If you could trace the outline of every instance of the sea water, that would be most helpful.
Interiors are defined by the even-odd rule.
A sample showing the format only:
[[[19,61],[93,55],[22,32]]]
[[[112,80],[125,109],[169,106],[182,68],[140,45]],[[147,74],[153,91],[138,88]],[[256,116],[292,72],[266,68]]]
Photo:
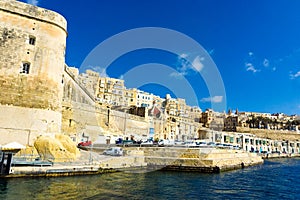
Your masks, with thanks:
[[[210,174],[178,172],[155,171],[144,173],[134,173],[122,172],[97,175],[66,177],[44,178],[26,178],[0,179],[0,199],[10,199],[14,200],[23,199],[53,199],[57,200],[72,199],[166,199],[269,199],[300,199],[300,158],[290,158],[286,159],[280,159],[266,160],[264,164],[243,169],[215,174]]]

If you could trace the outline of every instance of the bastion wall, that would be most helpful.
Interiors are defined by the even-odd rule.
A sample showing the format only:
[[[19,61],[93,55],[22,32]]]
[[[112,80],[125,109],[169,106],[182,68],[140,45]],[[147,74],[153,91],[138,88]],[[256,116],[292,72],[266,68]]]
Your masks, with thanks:
[[[300,134],[294,131],[280,130],[276,130],[260,129],[256,129],[244,127],[237,127],[237,132],[246,133],[250,133],[256,135],[257,137],[264,138],[268,138],[274,140],[285,140],[296,141],[300,140]]]
[[[5,134],[7,135],[18,134],[20,139],[24,137],[22,144],[28,144],[28,133],[42,134],[43,132],[50,133],[61,129],[61,111],[62,105],[63,85],[62,81],[65,62],[65,53],[67,32],[66,31],[66,20],[60,15],[52,11],[16,1],[8,0],[0,0],[0,88],[1,92],[0,99],[0,111],[1,115],[0,126],[1,135]],[[1,137],[1,143],[12,142],[9,137]],[[53,126],[58,128],[48,128]]]

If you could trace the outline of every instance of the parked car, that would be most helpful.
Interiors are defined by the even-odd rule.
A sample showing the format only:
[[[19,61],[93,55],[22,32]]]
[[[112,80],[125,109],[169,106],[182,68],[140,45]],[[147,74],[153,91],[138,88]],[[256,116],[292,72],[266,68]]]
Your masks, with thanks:
[[[204,141],[197,141],[196,144],[198,146],[207,146],[207,143]]]
[[[127,145],[131,145],[135,143],[135,141],[131,140],[123,140],[122,144],[126,146]]]
[[[164,140],[162,139],[158,141],[158,145],[161,146],[173,146],[174,145],[174,141],[170,140]]]
[[[187,141],[183,144],[187,147],[206,147],[207,145],[207,143],[205,141],[201,140],[190,140],[192,141]]]
[[[175,140],[174,143],[176,145],[184,145],[184,142],[183,141]]]
[[[224,148],[225,147],[222,143],[218,143],[217,142],[216,147],[220,148]]]
[[[142,142],[139,144],[142,146],[152,146],[153,145],[153,141],[151,140],[147,140]]]
[[[82,147],[91,146],[92,144],[92,142],[90,141],[83,141],[79,143],[78,142],[78,147]]]
[[[122,156],[123,154],[123,149],[120,147],[112,147],[107,149],[102,153],[105,155],[118,156]]]
[[[115,144],[122,144],[123,140],[122,138],[119,138],[115,140]]]
[[[128,145],[131,145],[135,143],[135,141],[131,140],[124,140],[121,138],[119,138],[115,141],[116,145],[121,146],[126,145],[124,146]]]
[[[211,147],[216,147],[216,143],[214,142],[208,142],[207,145]]]
[[[231,149],[233,149],[233,145],[229,144],[223,144],[224,148]]]

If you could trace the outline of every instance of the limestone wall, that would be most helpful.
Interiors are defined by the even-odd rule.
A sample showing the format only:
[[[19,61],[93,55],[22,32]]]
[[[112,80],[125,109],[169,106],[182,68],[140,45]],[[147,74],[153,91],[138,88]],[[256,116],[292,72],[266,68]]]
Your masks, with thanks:
[[[60,15],[51,11],[17,1],[5,0],[0,0],[0,88],[1,92],[0,99],[0,111],[2,119],[0,123],[1,139],[1,144],[12,140],[10,136],[15,135],[14,141],[18,141],[23,144],[31,143],[33,138],[40,134],[47,133],[52,134],[50,126],[56,126],[56,131],[61,129],[61,106],[63,90],[62,82],[65,59],[66,37],[66,20]],[[26,63],[27,67],[23,67]]]
[[[17,142],[24,145],[33,145],[34,140],[40,135],[48,135],[52,136],[56,133],[60,132],[61,122],[61,115],[59,115],[55,112],[50,110],[44,110],[32,108],[28,108],[12,106],[0,105],[0,145],[12,142]]]
[[[93,143],[98,139],[99,135],[111,136],[111,143],[115,143],[113,141],[119,137],[130,137],[130,135],[134,135],[137,137],[147,137],[149,130],[149,122],[143,118],[136,116],[131,115],[127,113],[111,110],[108,117],[108,112],[107,108],[98,107],[86,104],[73,102],[63,102],[62,121],[62,132],[67,134],[77,139],[77,143],[81,139],[83,135],[88,137]]]
[[[9,1],[5,0],[0,2],[0,86],[1,92],[0,103],[5,104],[26,107],[30,107],[55,110],[57,111],[61,109],[62,87],[62,76],[65,60],[66,34],[66,24],[64,18],[56,13],[16,1]],[[29,74],[20,73],[24,63],[30,63]],[[30,38],[34,38],[34,43],[30,45]]]
[[[200,167],[209,168],[218,167],[222,171],[228,170],[230,169],[241,168],[245,166],[249,166],[257,164],[263,163],[262,158],[256,154],[251,153],[240,150],[219,149],[213,148],[165,148],[153,147],[151,148],[147,148],[139,149],[144,151],[145,160],[148,165],[156,166],[163,166],[170,165],[168,166],[191,167]],[[133,152],[134,154],[133,148],[129,148],[125,150],[129,153]]]
[[[66,30],[67,23],[64,17],[63,17],[59,14],[53,11],[48,10],[35,6],[34,6],[14,0],[1,0],[0,5],[0,9],[3,10],[7,11],[14,14],[30,18],[33,18],[38,19],[45,22],[52,23],[64,30]]]
[[[300,140],[300,134],[296,132],[292,131],[273,130],[263,129],[254,129],[243,127],[237,127],[237,132],[246,133],[250,133],[255,135],[260,138],[266,138],[274,140],[289,140],[293,141]]]
[[[147,137],[149,133],[149,121],[148,121],[144,118],[126,113],[117,111],[111,111],[110,116],[110,126],[113,127],[118,130],[125,136],[130,136],[132,135],[136,137]]]

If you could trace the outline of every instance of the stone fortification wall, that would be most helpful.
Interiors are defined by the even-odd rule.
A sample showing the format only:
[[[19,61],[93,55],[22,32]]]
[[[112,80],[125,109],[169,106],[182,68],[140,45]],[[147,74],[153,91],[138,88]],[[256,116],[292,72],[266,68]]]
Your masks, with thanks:
[[[54,134],[60,132],[61,122],[61,115],[59,115],[55,112],[50,110],[44,110],[32,108],[26,108],[11,106],[0,105],[0,137],[1,135],[0,145],[12,142],[17,142],[24,145],[33,145],[34,140],[41,135],[45,135],[54,136]]]
[[[110,126],[113,127],[118,130],[125,136],[129,137],[132,135],[138,138],[139,137],[147,137],[149,133],[149,123],[145,118],[134,115],[133,115],[126,113],[112,110],[110,116]]]
[[[246,133],[250,133],[255,135],[258,137],[262,138],[266,138],[274,140],[289,140],[293,141],[300,140],[300,134],[296,132],[292,131],[275,130],[261,129],[253,129],[245,127],[237,127],[237,132]]]
[[[143,118],[126,113],[113,110],[109,110],[109,117],[107,108],[99,107],[81,103],[71,102],[63,102],[62,123],[62,132],[74,137],[80,140],[83,135],[88,137],[88,139],[94,142],[99,138],[99,135],[110,136],[112,142],[119,137],[130,137],[130,135],[141,136],[147,136],[149,129],[149,123]],[[125,135],[124,129],[127,133]]]
[[[101,127],[101,116],[100,119],[97,115],[97,112],[95,106],[90,105],[76,102],[63,102],[62,119],[62,132],[74,138],[78,144],[82,138],[82,136],[88,137],[90,141],[91,140],[94,141],[96,140],[98,136],[103,130]]]
[[[60,111],[62,94],[62,77],[65,60],[66,34],[66,22],[62,16],[54,12],[26,4],[16,1],[11,1],[5,0],[0,2],[0,86],[1,92],[0,103],[5,104],[26,107],[48,109]],[[28,71],[24,69],[24,64],[29,64]]]
[[[1,115],[8,119],[0,120],[0,131],[7,136],[4,138],[10,138],[15,135],[15,140],[22,140],[22,144],[31,143],[32,134],[42,134],[48,131],[49,124],[55,124],[60,131],[61,119],[61,106],[63,90],[62,79],[65,62],[66,33],[66,20],[60,15],[51,11],[17,1],[5,0],[0,0],[0,88],[1,92],[0,99],[0,103]],[[8,141],[1,140],[1,145]]]
[[[35,6],[34,6],[14,0],[1,0],[0,5],[0,10],[3,10],[10,13],[22,16],[29,18],[33,18],[36,20],[42,21],[53,24],[59,27],[65,31],[66,31],[67,22],[64,17],[63,17],[59,14],[55,12],[48,10]]]

